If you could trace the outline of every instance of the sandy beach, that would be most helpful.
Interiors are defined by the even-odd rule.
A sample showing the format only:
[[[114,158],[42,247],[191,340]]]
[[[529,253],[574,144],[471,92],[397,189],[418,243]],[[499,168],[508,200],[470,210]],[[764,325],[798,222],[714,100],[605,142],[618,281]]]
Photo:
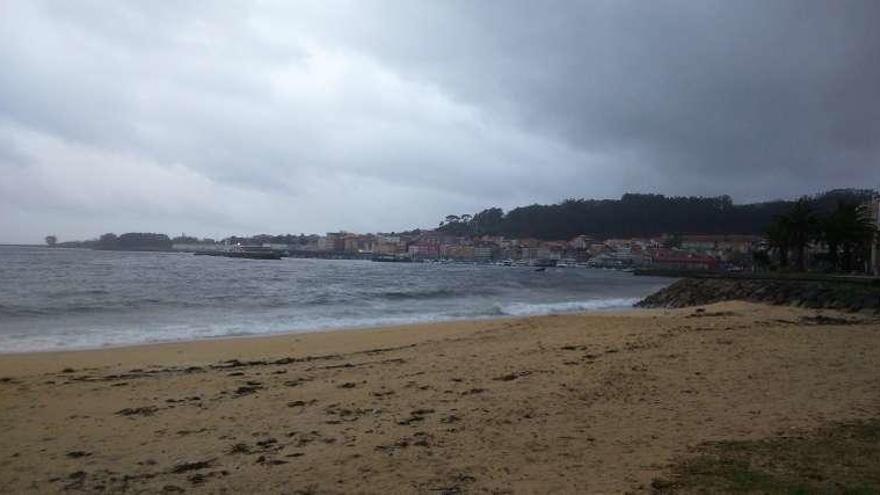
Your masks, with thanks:
[[[866,316],[734,302],[676,310],[645,310],[478,321],[168,344],[110,349],[0,356],[0,492],[257,493],[650,493],[652,481],[696,444],[712,440],[764,438],[786,432],[814,429],[832,421],[874,418],[880,415],[880,321]]]

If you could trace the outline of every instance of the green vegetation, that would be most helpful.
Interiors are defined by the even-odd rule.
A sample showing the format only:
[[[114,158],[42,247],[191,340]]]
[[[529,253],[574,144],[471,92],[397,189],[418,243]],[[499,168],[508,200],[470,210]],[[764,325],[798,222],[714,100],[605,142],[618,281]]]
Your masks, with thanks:
[[[569,199],[557,204],[545,205],[537,204],[515,208],[506,213],[499,208],[489,208],[473,215],[448,215],[440,225],[438,231],[455,236],[500,235],[511,238],[533,238],[547,240],[567,240],[581,234],[589,234],[601,238],[616,237],[629,238],[681,233],[722,234],[763,234],[776,218],[788,212],[800,202],[806,211],[828,213],[840,202],[857,204],[869,200],[876,191],[857,189],[844,189],[831,191],[797,201],[782,200],[749,204],[734,204],[729,196],[707,197],[669,197],[657,194],[625,194],[618,200]]]
[[[880,420],[874,420],[835,424],[806,435],[782,436],[763,440],[712,442],[699,446],[692,457],[681,460],[672,467],[669,477],[655,480],[652,484],[655,493],[751,493],[774,494],[880,494]]]
[[[778,251],[780,258],[780,266],[788,266],[789,251],[793,251],[795,255],[795,268],[799,271],[805,271],[805,265],[806,261],[805,254],[807,246],[819,236],[819,222],[811,205],[806,199],[802,198],[791,207],[787,213],[777,216],[768,229],[767,235],[771,244]]]
[[[821,265],[828,271],[858,271],[870,256],[870,247],[876,230],[867,210],[859,203],[848,201],[840,201],[834,210],[821,217],[806,199],[802,199],[797,202],[785,213],[777,216],[769,226],[766,233],[769,244],[776,254],[779,265],[783,269],[789,267],[792,253],[794,257],[794,269],[803,273],[807,267],[805,252],[808,246],[814,243],[824,244],[827,248],[827,253],[817,257],[816,264]]]
[[[127,233],[117,236],[111,232],[103,235],[98,239],[96,249],[115,250],[155,250],[159,251],[171,249],[172,245],[170,238],[166,234],[146,233]]]
[[[867,251],[874,236],[876,229],[867,211],[859,205],[850,203],[841,203],[836,211],[823,220],[821,224],[821,240],[827,244],[829,251],[829,262],[834,269],[849,270],[856,268],[858,263],[868,255]]]

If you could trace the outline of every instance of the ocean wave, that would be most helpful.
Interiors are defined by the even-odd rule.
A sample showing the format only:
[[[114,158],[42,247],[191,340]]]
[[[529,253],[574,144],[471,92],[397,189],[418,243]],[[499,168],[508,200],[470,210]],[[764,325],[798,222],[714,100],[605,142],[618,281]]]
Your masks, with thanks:
[[[428,290],[404,291],[386,291],[375,294],[379,298],[393,300],[420,299],[431,299],[457,297],[464,295],[463,291],[458,291],[450,289],[426,289]]]
[[[315,317],[272,322],[246,323],[240,321],[229,323],[172,324],[156,322],[149,332],[122,324],[111,327],[80,328],[76,331],[54,332],[35,336],[29,332],[0,335],[0,354],[51,350],[97,348],[111,346],[235,337],[289,333],[305,333],[344,328],[359,328],[463,320],[479,320],[510,316],[531,316],[551,314],[595,311],[630,307],[639,299],[621,298],[611,298],[580,301],[545,303],[506,303],[460,312],[431,312],[394,315],[365,315],[358,317]]]
[[[86,296],[93,296],[110,294],[109,290],[101,289],[63,289],[65,290],[60,290],[50,293],[50,297],[57,298],[77,297]]]
[[[472,265],[395,264],[298,260],[279,264],[207,263],[199,257],[125,253],[124,260],[112,252],[52,250],[52,258],[23,252],[20,264],[0,263],[0,278],[17,281],[0,296],[0,353],[36,350],[83,348],[144,343],[390,325],[466,319],[484,319],[622,308],[636,301],[628,297],[642,297],[658,289],[659,281],[615,272],[568,269],[536,274],[534,270]]]
[[[529,316],[562,313],[566,313],[581,312],[632,307],[639,299],[637,298],[611,298],[607,299],[598,299],[582,301],[574,301],[547,303],[512,303],[497,306],[498,314],[512,316]]]
[[[361,291],[353,290],[345,292],[321,293],[305,296],[299,303],[306,306],[315,305],[324,305],[347,304],[360,301],[401,301],[447,299],[459,297],[467,297],[471,293],[466,290],[443,288],[408,290],[404,289],[379,291],[365,290]]]
[[[0,304],[0,317],[10,317],[33,316],[37,316],[45,314],[44,310],[36,308],[24,308],[12,306],[7,306]]]
[[[190,307],[196,305],[183,301],[168,302],[156,299],[143,299],[135,301],[118,300],[106,302],[98,301],[81,303],[77,302],[64,303],[39,307],[29,306],[0,306],[0,320],[4,317],[14,318],[23,317],[45,317],[72,316],[94,314],[121,314],[144,309],[149,309],[157,307]]]
[[[292,302],[282,298],[227,296],[217,298],[208,296],[200,298],[172,300],[154,297],[148,297],[136,299],[124,299],[58,302],[40,307],[20,305],[0,305],[0,318],[77,316],[78,315],[100,314],[117,315],[147,311],[228,309],[233,308],[242,311],[257,309],[272,309],[288,307]]]

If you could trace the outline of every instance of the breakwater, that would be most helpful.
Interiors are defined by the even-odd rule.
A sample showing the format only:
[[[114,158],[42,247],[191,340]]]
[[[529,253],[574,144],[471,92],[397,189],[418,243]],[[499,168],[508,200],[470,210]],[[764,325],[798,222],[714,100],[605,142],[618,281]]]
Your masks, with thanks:
[[[738,300],[779,305],[792,305],[811,308],[821,308],[851,311],[860,311],[880,314],[880,282],[876,279],[855,282],[829,279],[817,280],[786,278],[747,278],[687,277],[641,300],[636,306],[648,308],[664,307],[673,308],[693,306],[732,300]]]

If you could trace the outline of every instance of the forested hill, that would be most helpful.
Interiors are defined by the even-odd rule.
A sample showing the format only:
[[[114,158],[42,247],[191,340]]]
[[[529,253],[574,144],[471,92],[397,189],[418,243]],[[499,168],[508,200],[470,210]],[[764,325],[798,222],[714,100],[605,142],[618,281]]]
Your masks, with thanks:
[[[451,235],[501,235],[513,238],[570,239],[582,233],[602,237],[647,237],[667,233],[744,234],[763,234],[774,217],[787,211],[797,200],[781,200],[748,204],[734,204],[729,196],[709,197],[668,197],[657,194],[625,194],[618,200],[599,200],[569,199],[557,204],[543,205],[535,204],[513,209],[506,213],[499,208],[489,208],[473,215],[448,215],[438,230]],[[877,192],[864,189],[839,189],[806,198],[817,212],[829,211],[841,202],[863,202],[871,198]]]

